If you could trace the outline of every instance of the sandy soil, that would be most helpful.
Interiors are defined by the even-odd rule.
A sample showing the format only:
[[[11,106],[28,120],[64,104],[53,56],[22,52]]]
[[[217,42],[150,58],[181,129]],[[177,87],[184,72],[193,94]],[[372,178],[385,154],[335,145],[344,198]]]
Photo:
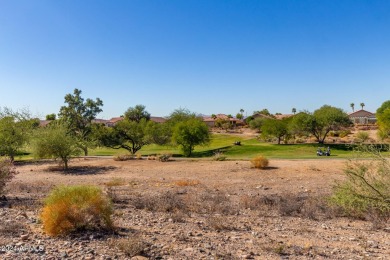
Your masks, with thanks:
[[[3,250],[4,258],[13,258],[22,254],[34,259],[43,258],[54,259],[66,257],[78,259],[85,255],[87,259],[129,259],[133,254],[114,246],[112,242],[135,235],[147,245],[143,251],[136,254],[152,259],[345,259],[387,259],[390,254],[390,226],[374,229],[371,222],[311,212],[318,211],[318,205],[305,206],[304,210],[290,211],[280,208],[280,199],[285,200],[292,198],[318,198],[329,194],[335,181],[344,180],[343,169],[347,161],[336,159],[324,158],[309,160],[271,160],[269,168],[263,170],[253,169],[248,161],[174,160],[166,163],[146,160],[116,161],[108,158],[82,158],[71,161],[71,166],[76,168],[67,173],[53,170],[55,164],[47,162],[22,164],[17,166],[19,173],[9,185],[8,205],[13,203],[12,209],[2,206],[0,216],[10,222],[17,218],[23,222],[23,231],[9,236],[0,230],[0,245],[23,243],[41,245],[46,249],[41,253],[16,253],[12,251]],[[90,233],[58,238],[50,238],[43,233],[39,219],[40,201],[54,185],[84,184],[101,185],[115,200],[114,222],[120,231],[115,234],[94,236]],[[141,198],[155,200],[168,204],[172,202],[160,200],[163,195],[168,193],[192,206],[179,210],[140,207],[135,201]],[[271,199],[269,205],[264,202],[264,198]],[[262,198],[264,203],[253,202]]]

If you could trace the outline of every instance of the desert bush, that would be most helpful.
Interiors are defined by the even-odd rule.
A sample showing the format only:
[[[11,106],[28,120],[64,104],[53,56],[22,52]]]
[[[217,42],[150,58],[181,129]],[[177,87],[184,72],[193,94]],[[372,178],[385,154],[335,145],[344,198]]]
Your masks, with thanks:
[[[113,157],[113,160],[116,161],[125,161],[134,159],[134,156],[129,154],[121,154],[123,155],[118,155]]]
[[[373,145],[362,145],[358,147],[357,157],[349,161],[344,172],[345,172],[347,179],[343,182],[337,183],[334,190],[331,200],[334,204],[342,207],[346,213],[352,216],[364,218],[368,214],[375,214],[386,218],[390,216],[390,164],[388,159],[383,156],[381,152],[384,149]],[[366,157],[369,156],[371,160],[361,160],[360,156]]]
[[[124,238],[113,241],[112,246],[116,247],[120,250],[127,256],[131,258],[132,257],[140,255],[145,255],[148,245],[139,235],[134,235],[136,236]]]
[[[203,192],[199,192],[195,194],[187,194],[185,198],[186,204],[190,211],[202,214],[214,214],[233,215],[239,213],[239,207],[231,199],[228,195],[220,191],[214,192],[216,191],[206,190]]]
[[[251,162],[255,168],[259,168],[262,169],[266,168],[269,164],[269,160],[263,156],[261,155],[254,157],[251,161]]]
[[[369,140],[369,135],[368,133],[363,131],[359,131],[356,136],[358,142],[363,143]]]
[[[234,227],[231,222],[230,224],[227,218],[222,216],[209,216],[207,219],[207,223],[210,228],[219,232],[220,231],[225,231],[234,230]]]
[[[143,194],[132,198],[132,204],[138,209],[146,209],[150,211],[171,212],[184,211],[186,210],[186,206],[182,199],[178,194],[171,192],[165,192],[167,193],[151,195]]]
[[[218,161],[225,161],[227,157],[222,153],[224,152],[218,151],[217,151],[214,153],[213,160]]]
[[[138,153],[136,155],[136,159],[138,160],[142,160],[142,154]]]
[[[342,138],[343,138],[349,135],[350,133],[351,135],[351,131],[349,130],[343,130],[339,132],[339,137]]]
[[[4,191],[4,189],[6,185],[17,173],[17,172],[11,160],[12,159],[0,158],[0,195],[2,195]]]
[[[93,228],[99,228],[110,229],[113,227],[111,219],[111,216],[113,212],[111,204],[109,200],[98,187],[90,186],[61,186],[54,189],[45,200],[45,204],[41,214],[41,218],[45,232],[50,235],[55,236],[67,234],[74,231]]]
[[[170,154],[162,154],[158,155],[158,160],[161,162],[166,162],[170,160],[168,159],[170,159],[172,155]]]
[[[106,183],[104,184],[108,187],[118,186],[122,186],[126,184],[126,181],[122,178],[121,178],[116,177],[111,179]]]

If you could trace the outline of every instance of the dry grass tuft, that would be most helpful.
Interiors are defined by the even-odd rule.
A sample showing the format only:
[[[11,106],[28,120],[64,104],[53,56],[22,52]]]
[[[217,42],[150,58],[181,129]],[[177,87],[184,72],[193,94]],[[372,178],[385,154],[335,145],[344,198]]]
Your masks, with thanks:
[[[267,168],[269,164],[269,160],[263,156],[261,155],[254,157],[251,161],[251,162],[255,168],[262,169]]]
[[[179,180],[175,182],[174,181],[174,185],[182,187],[187,186],[195,186],[200,184],[200,181],[196,180]]]

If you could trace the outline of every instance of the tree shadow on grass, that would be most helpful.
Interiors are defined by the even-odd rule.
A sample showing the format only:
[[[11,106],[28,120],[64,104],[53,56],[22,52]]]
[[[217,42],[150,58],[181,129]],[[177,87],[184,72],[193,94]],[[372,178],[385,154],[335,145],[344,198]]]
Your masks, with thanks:
[[[231,147],[232,146],[226,146],[224,147],[204,151],[200,151],[198,152],[194,151],[191,156],[191,158],[198,158],[207,157],[211,157],[215,155],[215,153],[219,152],[224,153],[228,151]]]
[[[116,169],[118,167],[110,166],[73,166],[68,168],[67,170],[63,169],[63,167],[59,166],[49,166],[46,171],[53,172],[57,172],[61,173],[65,175],[95,175],[107,173],[108,171],[112,171]]]

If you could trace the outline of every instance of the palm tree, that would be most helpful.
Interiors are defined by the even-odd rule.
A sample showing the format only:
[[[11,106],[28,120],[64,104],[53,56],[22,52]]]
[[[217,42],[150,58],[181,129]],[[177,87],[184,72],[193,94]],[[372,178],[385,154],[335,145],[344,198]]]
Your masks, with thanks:
[[[355,104],[353,103],[351,103],[350,106],[352,109],[354,113],[354,108]]]
[[[296,108],[292,108],[292,112],[295,116],[296,110]]]
[[[365,105],[364,103],[360,103],[361,108],[362,106],[362,111]]]
[[[241,108],[240,111],[242,118],[243,118],[244,109]]]

